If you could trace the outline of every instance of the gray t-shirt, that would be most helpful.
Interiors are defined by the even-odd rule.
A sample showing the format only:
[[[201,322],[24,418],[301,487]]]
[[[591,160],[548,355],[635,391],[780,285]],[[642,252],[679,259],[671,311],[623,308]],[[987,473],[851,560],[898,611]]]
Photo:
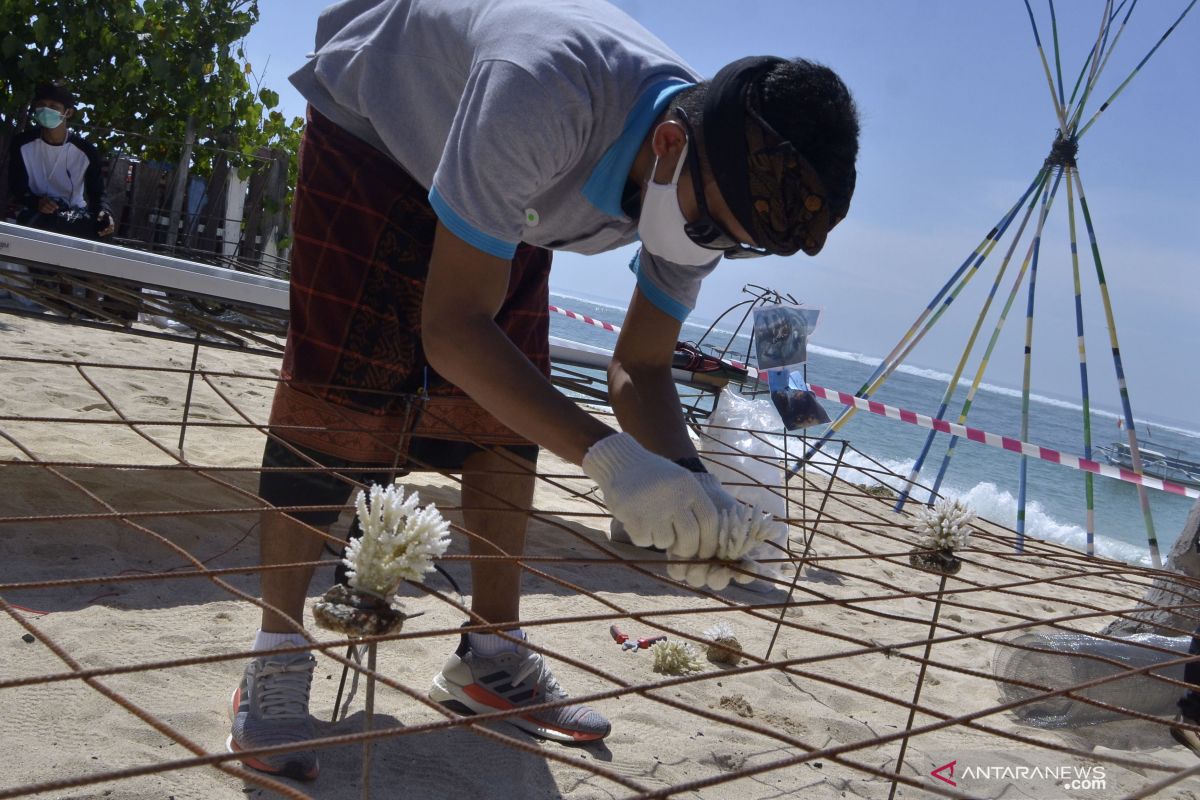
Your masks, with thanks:
[[[637,240],[636,221],[623,214],[620,201],[634,157],[653,123],[674,94],[699,79],[678,55],[623,12],[601,0],[345,0],[323,11],[318,24],[315,56],[290,79],[315,109],[338,125],[391,156],[429,191],[429,199],[441,222],[453,233],[483,251],[508,260],[519,242],[588,254],[606,251]],[[643,292],[657,306],[681,321],[694,306],[702,278],[716,266],[688,267],[668,263],[642,250],[632,264]]]

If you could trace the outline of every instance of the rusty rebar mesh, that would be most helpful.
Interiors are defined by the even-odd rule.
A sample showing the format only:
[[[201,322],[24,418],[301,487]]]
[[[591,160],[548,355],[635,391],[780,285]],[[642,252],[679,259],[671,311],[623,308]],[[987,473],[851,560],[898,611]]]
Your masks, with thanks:
[[[52,274],[38,266],[6,265],[0,273],[0,309],[8,313],[109,330],[127,330],[137,326],[137,332],[146,337],[202,343],[206,346],[281,355],[288,320],[285,312],[244,303],[232,298],[215,299],[151,288],[116,278],[77,274],[58,268]]]
[[[346,719],[317,726],[324,770],[318,784],[292,784],[245,770],[225,749],[225,704],[247,658],[258,619],[257,476],[277,364],[274,358],[203,348],[193,370],[191,347],[118,333],[66,336],[48,322],[10,317],[0,324],[0,473],[3,477],[0,528],[6,555],[0,578],[0,685],[6,713],[0,736],[8,754],[35,740],[53,743],[53,760],[11,759],[0,784],[0,798],[109,789],[116,796],[230,796],[263,788],[290,797],[356,797],[362,741],[373,740],[376,792],[437,783],[439,792],[512,797],[883,797],[897,784],[897,796],[976,796],[1018,785],[1030,796],[1075,796],[1050,781],[1032,786],[1013,779],[956,787],[930,776],[931,770],[949,762],[1050,768],[1065,764],[1104,768],[1109,796],[1186,796],[1200,768],[1169,736],[1172,717],[1111,703],[1105,686],[1181,694],[1179,651],[1160,647],[1162,664],[1132,668],[1100,653],[1070,662],[1107,666],[1080,680],[1049,684],[1046,670],[994,676],[997,652],[1054,662],[1053,637],[1099,633],[1108,622],[1141,608],[1143,592],[1161,574],[1034,540],[1015,554],[1013,531],[980,521],[959,573],[944,579],[911,567],[912,517],[893,514],[890,500],[846,481],[845,445],[834,442],[827,459],[772,489],[785,497],[790,540],[775,560],[782,572],[771,592],[698,591],[667,578],[660,555],[607,541],[609,517],[593,486],[575,467],[543,452],[525,555],[486,557],[515,562],[524,570],[523,625],[575,700],[593,704],[615,723],[607,744],[573,748],[538,742],[502,722],[511,712],[463,719],[426,700],[426,683],[455,644],[470,604],[437,575],[401,593],[411,618],[399,634],[380,638],[375,730],[364,735],[361,696]],[[680,676],[656,674],[649,653],[624,652],[608,635],[614,623],[635,638],[660,634],[707,649],[707,631],[724,621],[741,643],[741,663]],[[320,654],[311,710],[328,720],[342,667],[367,672],[346,656],[348,641],[312,627]],[[461,523],[458,476],[414,471],[400,481]],[[1102,723],[1054,728],[1028,724],[1036,709],[1072,701]],[[469,532],[458,526],[442,567],[467,588]],[[323,557],[309,599],[330,585],[335,555]],[[887,471],[858,457],[851,477],[859,482]],[[349,521],[349,507],[329,534],[311,530],[337,548]],[[1182,593],[1177,608],[1187,620],[1200,615]],[[195,379],[184,432],[183,408],[189,379]],[[595,378],[578,372],[571,385],[593,386]]]

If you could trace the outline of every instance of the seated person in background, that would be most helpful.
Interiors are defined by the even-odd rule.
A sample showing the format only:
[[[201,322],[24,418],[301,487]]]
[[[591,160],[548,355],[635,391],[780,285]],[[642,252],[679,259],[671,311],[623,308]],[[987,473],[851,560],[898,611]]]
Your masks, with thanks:
[[[106,198],[99,154],[95,147],[67,128],[67,121],[74,113],[76,101],[72,93],[60,85],[46,83],[36,87],[33,105],[33,117],[38,125],[14,139],[9,162],[10,197],[19,207],[15,215],[19,224],[88,239],[107,236],[113,233],[115,226]]]
[[[62,85],[47,83],[36,86],[32,114],[37,126],[14,139],[9,161],[10,200],[17,206],[15,217],[18,224],[85,239],[96,239],[111,235],[116,227],[105,192],[100,156],[95,146],[67,128],[67,122],[75,113],[76,97]],[[136,319],[137,311],[130,303],[111,297],[102,297],[91,289],[84,289],[85,299],[103,302],[100,316],[116,317],[126,325]],[[67,282],[59,282],[60,294],[70,295],[73,291]],[[95,308],[81,312],[83,317],[97,317]],[[48,274],[43,270],[33,268],[34,274]]]

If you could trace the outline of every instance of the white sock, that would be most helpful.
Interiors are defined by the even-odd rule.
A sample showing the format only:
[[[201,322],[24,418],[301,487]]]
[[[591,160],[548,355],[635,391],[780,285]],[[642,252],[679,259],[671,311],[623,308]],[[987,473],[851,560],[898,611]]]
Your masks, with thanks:
[[[256,634],[255,640],[252,649],[257,652],[281,648],[307,645],[308,641],[302,635],[295,633],[276,633],[266,632],[260,629]]]
[[[469,632],[468,636],[469,646],[478,656],[491,657],[507,652],[517,652],[520,646],[496,634]],[[517,629],[504,632],[508,635],[524,641],[526,637],[522,630]]]

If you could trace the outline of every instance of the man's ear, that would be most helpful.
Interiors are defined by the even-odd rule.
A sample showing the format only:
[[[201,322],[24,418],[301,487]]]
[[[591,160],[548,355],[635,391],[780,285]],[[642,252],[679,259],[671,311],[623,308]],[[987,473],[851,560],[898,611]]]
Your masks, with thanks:
[[[654,182],[659,183],[668,183],[673,175],[677,161],[682,154],[687,138],[685,128],[676,120],[667,120],[656,126],[652,135],[651,146],[657,161],[657,167],[654,173]]]
[[[69,119],[74,116],[75,112],[75,107],[69,107],[64,110],[64,120]]]
[[[656,126],[652,138],[652,148],[655,155],[660,159],[674,155],[681,150],[687,139],[685,128],[676,120],[667,120]]]

